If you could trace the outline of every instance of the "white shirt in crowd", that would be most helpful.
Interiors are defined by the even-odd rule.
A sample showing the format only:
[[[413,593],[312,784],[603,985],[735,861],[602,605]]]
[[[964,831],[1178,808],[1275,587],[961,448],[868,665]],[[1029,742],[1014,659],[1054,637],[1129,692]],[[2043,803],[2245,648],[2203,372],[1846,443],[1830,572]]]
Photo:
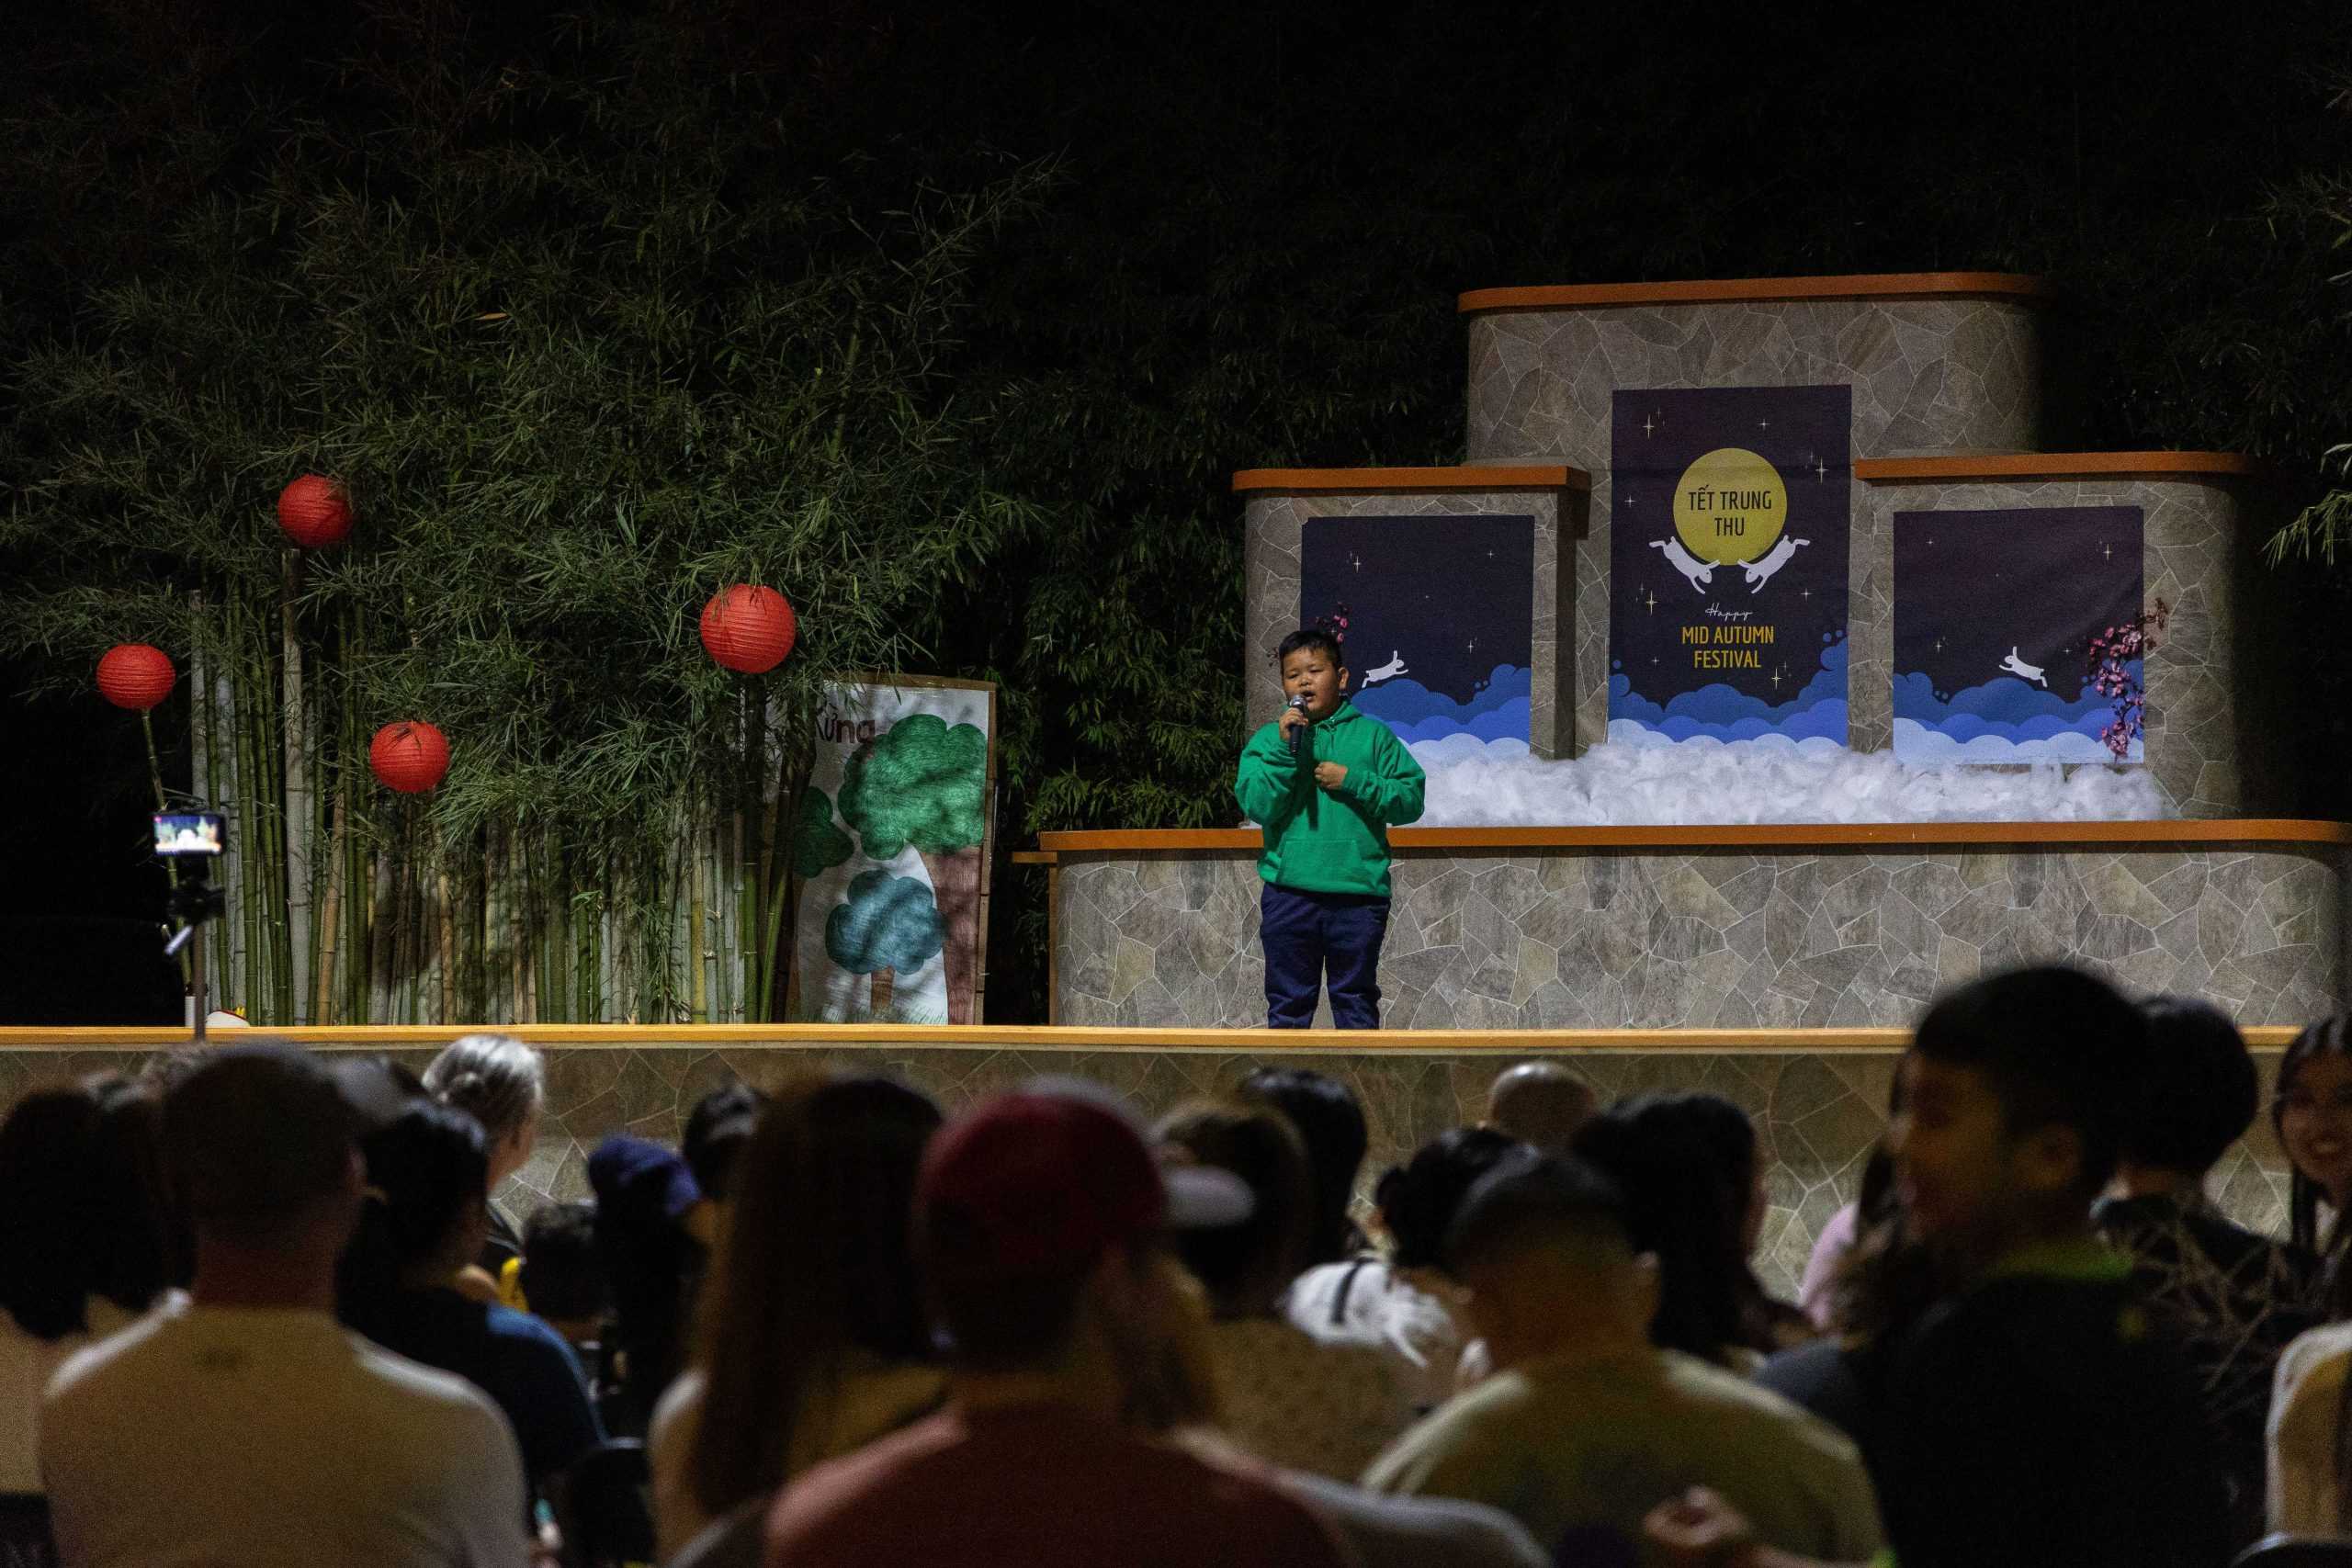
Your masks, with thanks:
[[[66,1359],[90,1345],[129,1325],[135,1319],[104,1296],[86,1297],[84,1311],[87,1331],[47,1341],[24,1331],[10,1314],[0,1309],[0,1494],[36,1494],[42,1491],[36,1442],[40,1400],[51,1379]]]
[[[1445,1303],[1378,1258],[1361,1258],[1319,1266],[1306,1271],[1292,1283],[1283,1307],[1289,1321],[1320,1342],[1371,1345],[1389,1359],[1393,1376],[1416,1414],[1436,1407],[1459,1391],[1464,1337]]]
[[[40,1457],[59,1548],[68,1568],[278,1568],[334,1563],[381,1568],[521,1568],[527,1561],[525,1484],[517,1442],[497,1406],[466,1382],[382,1350],[315,1311],[207,1308],[177,1300],[70,1359],[52,1380],[40,1416]]]
[[[2282,1353],[2276,1369],[2267,1427],[2267,1528],[2299,1535],[2333,1536],[2339,1534],[2337,1478],[2338,1429],[2347,1371],[2352,1369],[2352,1323],[2337,1323],[2312,1329],[2296,1337]]]

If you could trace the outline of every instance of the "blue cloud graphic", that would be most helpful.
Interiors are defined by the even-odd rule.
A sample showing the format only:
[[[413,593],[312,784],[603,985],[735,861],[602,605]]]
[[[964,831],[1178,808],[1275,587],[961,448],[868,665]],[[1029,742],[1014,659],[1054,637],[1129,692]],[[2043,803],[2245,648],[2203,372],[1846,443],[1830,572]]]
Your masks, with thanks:
[[[1725,683],[1713,683],[1671,698],[1663,706],[1634,693],[1630,679],[1620,672],[1611,677],[1609,716],[1612,728],[1622,721],[1676,742],[1703,737],[1723,740],[1747,740],[1775,735],[1794,740],[1823,739],[1842,746],[1848,739],[1847,646],[1842,640],[1821,649],[1821,668],[1788,702],[1774,704],[1742,693]]]

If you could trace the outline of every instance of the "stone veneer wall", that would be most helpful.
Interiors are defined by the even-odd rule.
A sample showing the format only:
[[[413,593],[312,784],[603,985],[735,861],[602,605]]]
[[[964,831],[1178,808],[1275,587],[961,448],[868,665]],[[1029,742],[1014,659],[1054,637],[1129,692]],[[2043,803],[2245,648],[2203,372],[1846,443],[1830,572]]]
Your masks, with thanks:
[[[2301,1025],[2336,1010],[2342,988],[2343,891],[2340,853],[2328,846],[2117,846],[2042,849],[1748,851],[1544,850],[1501,855],[1400,850],[1394,865],[1395,904],[1381,964],[1385,1019],[1391,1028],[1907,1027],[1939,988],[2005,964],[2057,959],[2079,963],[2138,991],[2181,991],[2210,997],[2246,1025]],[[1063,856],[1057,874],[1056,1021],[1073,1026],[1253,1027],[1264,1020],[1256,871],[1247,852]]]
[[[1571,537],[1581,525],[1582,491],[1540,491],[1479,492],[1390,491],[1340,494],[1272,492],[1250,495],[1245,508],[1244,734],[1277,717],[1283,699],[1272,652],[1283,637],[1301,625],[1302,535],[1306,521],[1322,517],[1479,514],[1532,514],[1534,521],[1531,745],[1536,755],[1563,755],[1574,739],[1565,725],[1570,710],[1566,670],[1560,668],[1559,650],[1574,642],[1573,627],[1560,623],[1564,608],[1573,616],[1575,590],[1564,576],[1575,554],[1559,548],[1564,504]],[[1440,536],[1432,538],[1432,549],[1443,547]]]
[[[1592,475],[1589,512],[1573,562],[1573,735],[1579,749],[1606,739],[1610,604],[1611,426],[1615,389],[1851,384],[1854,397],[1853,454],[1856,457],[2030,450],[2039,446],[2041,397],[2038,325],[2032,307],[2013,300],[1887,299],[1513,310],[1476,312],[1468,319],[1467,455],[1469,462],[1563,461]]]
[[[752,1044],[721,1047],[650,1043],[638,1048],[546,1046],[550,1083],[537,1153],[498,1197],[518,1223],[544,1201],[585,1197],[584,1154],[605,1136],[623,1132],[674,1144],[698,1096],[733,1077],[771,1088],[803,1071],[888,1071],[926,1090],[951,1110],[1042,1073],[1074,1074],[1114,1086],[1153,1115],[1194,1097],[1227,1091],[1257,1066],[1307,1066],[1351,1084],[1366,1109],[1371,1145],[1360,1197],[1381,1169],[1447,1128],[1478,1119],[1491,1076],[1519,1056],[1420,1053],[1394,1047],[1356,1054],[1109,1049],[1092,1052],[879,1044],[826,1049]],[[1757,1264],[1768,1288],[1792,1295],[1816,1234],[1838,1207],[1853,1197],[1869,1149],[1880,1132],[1896,1056],[1893,1052],[1602,1052],[1549,1054],[1589,1079],[1604,1100],[1652,1089],[1710,1089],[1734,1100],[1756,1119],[1766,1156],[1770,1210]],[[2282,1227],[2287,1173],[2265,1118],[2220,1166],[2212,1188],[2226,1212],[2266,1232]],[[35,1087],[101,1069],[139,1070],[146,1051],[0,1050],[0,1111]],[[434,1053],[402,1050],[390,1055],[421,1069]],[[2267,1085],[2277,1057],[2261,1057]]]
[[[1873,482],[1863,486],[1854,527],[1849,624],[1850,745],[1857,750],[1886,749],[1892,740],[1894,514],[1911,512],[2129,505],[2144,511],[2144,601],[2151,612],[2161,599],[2170,616],[2146,662],[2144,758],[2169,803],[2183,817],[2228,817],[2243,810],[2252,726],[2242,721],[2236,698],[2238,621],[2240,498],[2223,483],[2188,478],[2115,478],[1984,482]]]

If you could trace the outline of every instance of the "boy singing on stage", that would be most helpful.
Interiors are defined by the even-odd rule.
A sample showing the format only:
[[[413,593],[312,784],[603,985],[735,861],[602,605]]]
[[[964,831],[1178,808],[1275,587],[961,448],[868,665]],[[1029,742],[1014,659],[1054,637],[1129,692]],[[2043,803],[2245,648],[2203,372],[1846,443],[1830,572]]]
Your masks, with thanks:
[[[1261,928],[1270,1028],[1304,1028],[1311,1024],[1327,973],[1333,1021],[1340,1029],[1379,1027],[1377,962],[1391,907],[1387,826],[1411,823],[1423,814],[1424,771],[1391,730],[1344,700],[1350,675],[1338,639],[1321,629],[1306,627],[1285,637],[1276,651],[1288,705],[1278,721],[1262,727],[1242,750],[1235,784],[1236,800],[1250,818],[1261,825]]]

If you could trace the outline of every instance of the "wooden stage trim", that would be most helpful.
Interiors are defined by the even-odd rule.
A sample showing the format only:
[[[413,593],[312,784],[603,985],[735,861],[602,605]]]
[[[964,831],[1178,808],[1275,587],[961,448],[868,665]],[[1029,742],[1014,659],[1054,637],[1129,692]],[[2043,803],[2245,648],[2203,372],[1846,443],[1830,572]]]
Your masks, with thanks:
[[[1389,842],[1396,851],[1505,852],[1518,850],[1854,849],[1985,845],[2030,848],[2121,845],[2153,848],[2224,844],[2352,844],[2352,824],[2308,819],[2246,818],[2053,822],[1951,821],[1914,823],[1654,825],[1596,827],[1502,827],[1401,828],[1391,830]],[[1256,851],[1262,841],[1259,829],[1212,829],[1062,831],[1039,834],[1040,849],[1051,854]]]
[[[1590,477],[1584,469],[1558,465],[1485,465],[1481,466],[1318,469],[1293,468],[1260,468],[1236,471],[1230,486],[1235,493],[1498,492],[1537,490],[1589,490]]]
[[[2050,296],[2049,285],[2040,276],[1982,272],[1917,273],[1485,288],[1464,292],[1457,298],[1458,314],[1507,310],[1601,308],[1690,304],[1717,304],[1838,299],[1988,298],[2039,301]]]
[[[1897,1028],[1813,1029],[1581,1029],[1542,1031],[1391,1030],[1379,1031],[878,1025],[867,1024],[564,1025],[469,1024],[458,1026],[374,1026],[215,1031],[209,1043],[231,1045],[243,1036],[354,1049],[434,1048],[468,1032],[496,1030],[537,1045],[605,1049],[899,1047],[1059,1052],[1180,1051],[1261,1055],[1308,1053],[1507,1055],[1516,1054],[1623,1052],[1826,1054],[1897,1052],[1907,1046],[1910,1031]],[[187,1031],[165,1028],[72,1028],[0,1027],[0,1052],[153,1051],[187,1043]],[[2258,1049],[2281,1049],[2297,1032],[2281,1026],[2246,1029],[2247,1043]]]
[[[1871,483],[1988,481],[2102,478],[2188,479],[2257,476],[2264,471],[2259,460],[2244,454],[2203,451],[2136,451],[2122,452],[1981,455],[1977,456],[1858,459],[1852,465],[1854,478]]]

